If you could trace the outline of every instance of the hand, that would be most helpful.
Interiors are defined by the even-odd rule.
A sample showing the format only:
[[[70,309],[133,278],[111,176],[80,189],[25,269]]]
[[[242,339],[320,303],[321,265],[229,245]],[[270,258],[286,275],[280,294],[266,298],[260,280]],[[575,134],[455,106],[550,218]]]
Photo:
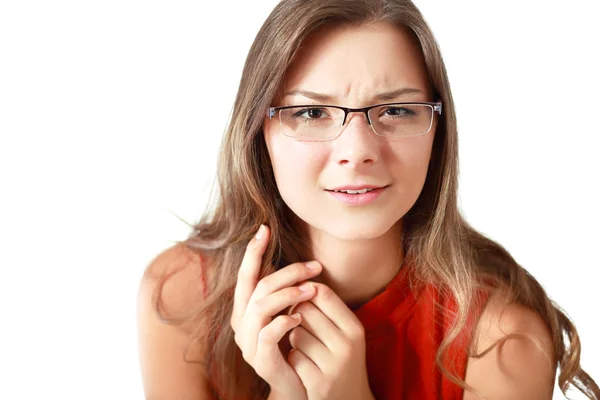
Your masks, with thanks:
[[[294,308],[294,312],[300,313],[302,317],[302,324],[291,331],[289,339],[293,349],[288,356],[288,362],[300,378],[306,389],[309,400],[333,399],[356,400],[375,399],[369,387],[366,363],[366,352],[364,328],[356,316],[334,292],[324,284],[313,283],[317,289],[316,295],[309,301],[305,301]]]
[[[235,290],[231,325],[235,335],[235,342],[242,351],[243,357],[270,386],[273,397],[279,397],[292,400],[307,400],[306,391],[299,377],[287,362],[278,345],[286,333],[299,324],[300,320],[285,314],[272,318],[288,307],[311,299],[316,291],[311,284],[305,283],[297,287],[291,286],[316,276],[321,272],[321,267],[317,262],[316,269],[309,269],[306,263],[293,263],[258,281],[262,258],[270,236],[269,228],[262,227],[263,237],[259,239],[253,238],[248,245],[239,270]]]

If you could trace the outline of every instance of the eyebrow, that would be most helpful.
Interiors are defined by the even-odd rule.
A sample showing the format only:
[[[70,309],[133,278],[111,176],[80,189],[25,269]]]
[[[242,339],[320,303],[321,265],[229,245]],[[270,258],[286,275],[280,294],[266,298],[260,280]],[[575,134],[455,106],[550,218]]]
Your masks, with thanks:
[[[384,101],[388,101],[393,100],[408,94],[414,94],[416,93],[423,94],[423,91],[415,88],[410,88],[406,87],[387,92],[380,93],[374,97],[377,100]],[[285,94],[286,98],[288,96],[299,95],[315,100],[315,101],[328,102],[334,99],[336,97],[334,95],[319,93],[313,91],[298,89],[290,91]]]

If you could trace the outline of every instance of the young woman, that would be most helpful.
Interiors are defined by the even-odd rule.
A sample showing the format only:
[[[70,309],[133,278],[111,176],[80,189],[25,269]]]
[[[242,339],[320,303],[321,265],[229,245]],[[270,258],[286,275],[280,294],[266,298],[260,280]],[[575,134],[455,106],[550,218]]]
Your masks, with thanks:
[[[219,165],[219,196],[215,209],[209,209],[188,239],[160,254],[147,270],[140,289],[139,314],[141,358],[145,390],[148,399],[528,399],[551,399],[558,366],[558,383],[563,393],[572,383],[591,399],[600,399],[599,387],[579,366],[579,338],[570,320],[553,304],[539,284],[503,248],[468,226],[457,208],[457,130],[452,97],[442,57],[431,32],[417,8],[409,0],[284,0],[274,9],[259,32],[246,60],[230,126],[225,134]]]

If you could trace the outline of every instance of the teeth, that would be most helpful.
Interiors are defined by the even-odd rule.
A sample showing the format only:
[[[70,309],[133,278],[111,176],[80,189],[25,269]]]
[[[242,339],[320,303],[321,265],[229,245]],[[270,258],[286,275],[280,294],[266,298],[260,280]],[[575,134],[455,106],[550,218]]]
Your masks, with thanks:
[[[365,189],[355,190],[333,190],[336,192],[343,192],[351,194],[363,194],[371,191],[375,189],[371,189],[363,188]]]

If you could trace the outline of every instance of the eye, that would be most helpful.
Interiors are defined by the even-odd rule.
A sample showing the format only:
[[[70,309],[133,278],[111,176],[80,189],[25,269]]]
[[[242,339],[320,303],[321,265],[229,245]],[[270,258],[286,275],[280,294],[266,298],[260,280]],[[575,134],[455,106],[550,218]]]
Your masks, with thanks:
[[[325,109],[319,108],[304,108],[294,113],[294,117],[301,117],[309,119],[319,119],[324,115],[325,111]]]
[[[414,112],[408,108],[404,107],[389,107],[383,110],[384,115],[396,117],[409,116],[414,115]]]

